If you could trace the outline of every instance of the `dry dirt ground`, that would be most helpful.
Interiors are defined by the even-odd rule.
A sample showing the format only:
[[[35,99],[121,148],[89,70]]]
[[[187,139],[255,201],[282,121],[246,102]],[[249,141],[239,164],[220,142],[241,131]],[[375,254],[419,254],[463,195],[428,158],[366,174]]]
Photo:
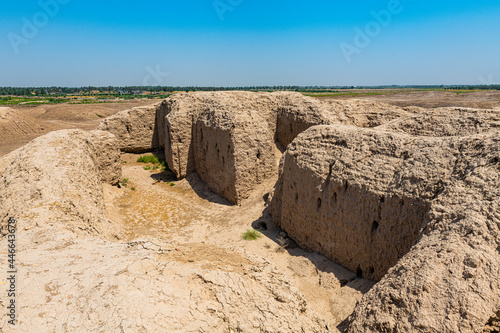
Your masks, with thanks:
[[[365,96],[361,95],[355,98],[382,102],[402,107],[411,106],[417,106],[425,108],[448,107],[466,107],[492,109],[493,108],[500,108],[500,91],[461,92],[437,91],[412,91],[398,92],[394,93],[389,90],[379,95]],[[335,99],[350,99],[353,97],[347,96],[335,97]],[[331,99],[331,97],[325,97],[321,99]],[[374,92],[373,91],[366,91],[367,93]]]
[[[181,181],[177,181],[171,173],[143,169],[146,164],[136,162],[140,155],[132,154],[122,154],[123,177],[128,179],[128,186],[119,188],[105,184],[105,199],[108,218],[124,226],[128,231],[128,241],[153,237],[185,244],[206,244],[202,249],[197,247],[179,251],[180,260],[190,261],[210,258],[213,265],[224,266],[226,259],[217,254],[221,247],[232,250],[243,250],[263,257],[275,264],[278,268],[305,296],[308,302],[329,325],[333,329],[342,323],[352,311],[358,299],[374,285],[372,281],[360,278],[351,272],[320,255],[300,249],[278,228],[273,225],[271,217],[265,211],[265,194],[274,183],[275,179],[261,185],[252,195],[239,206],[232,205],[211,191],[207,187],[196,175],[192,175]],[[262,237],[256,240],[243,240],[242,234],[253,227],[262,230]]]
[[[102,119],[123,110],[129,109],[133,107],[154,104],[159,100],[145,99],[113,103],[91,104],[67,104],[28,106],[17,105],[10,107],[0,107],[0,157],[24,145],[35,138],[55,130],[80,128],[86,130],[94,129]]]

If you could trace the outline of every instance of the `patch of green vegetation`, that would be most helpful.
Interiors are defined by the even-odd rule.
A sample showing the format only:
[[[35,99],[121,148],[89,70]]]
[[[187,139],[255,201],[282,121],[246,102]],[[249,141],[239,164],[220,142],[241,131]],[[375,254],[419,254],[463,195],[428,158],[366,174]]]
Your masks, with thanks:
[[[241,235],[244,240],[256,240],[262,237],[262,234],[258,231],[253,229],[249,229]]]
[[[166,171],[170,171],[165,160],[161,159],[156,156],[151,154],[152,155],[146,155],[142,156],[137,159],[137,162],[141,163],[152,164],[148,169],[145,166],[145,170],[156,170],[160,170],[159,169],[164,172]]]
[[[160,161],[158,157],[154,155],[146,155],[139,157],[136,162],[143,163],[160,164]]]
[[[171,182],[170,185],[171,187],[175,186],[175,183]]]
[[[131,190],[135,191],[136,190],[135,187],[131,187]]]
[[[149,166],[146,166],[142,169],[147,170],[151,170],[151,166],[147,165]]]
[[[164,171],[171,171],[168,166],[166,162],[167,161],[161,160],[160,162],[161,170]]]
[[[129,180],[129,178],[123,178],[122,183],[121,181],[121,185],[124,187],[127,187]]]

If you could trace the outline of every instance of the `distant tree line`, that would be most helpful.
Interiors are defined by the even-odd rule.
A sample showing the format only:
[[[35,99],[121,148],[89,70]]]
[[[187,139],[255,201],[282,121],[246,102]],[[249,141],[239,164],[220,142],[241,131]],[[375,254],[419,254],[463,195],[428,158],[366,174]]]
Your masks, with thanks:
[[[252,91],[290,91],[318,93],[341,89],[422,89],[457,90],[500,90],[500,85],[456,85],[452,86],[442,85],[410,85],[400,86],[393,85],[389,86],[257,86],[235,87],[208,87],[186,86],[132,86],[116,87],[112,86],[100,87],[87,86],[87,87],[27,87],[23,88],[13,87],[0,87],[0,96],[33,96],[66,95],[89,95],[108,94],[121,95],[142,94],[146,92],[153,94],[172,93],[170,92],[183,91],[189,92],[196,91],[227,91],[231,90]]]

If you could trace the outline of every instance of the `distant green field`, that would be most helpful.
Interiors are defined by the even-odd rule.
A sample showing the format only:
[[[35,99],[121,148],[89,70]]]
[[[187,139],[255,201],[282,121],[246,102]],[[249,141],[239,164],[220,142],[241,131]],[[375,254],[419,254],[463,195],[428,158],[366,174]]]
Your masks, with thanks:
[[[38,97],[16,96],[0,96],[0,105],[29,105],[56,104],[64,103],[75,104],[88,104],[111,103],[118,103],[126,100],[143,99],[161,99],[169,97],[171,94],[166,95],[99,95],[91,96],[71,97],[69,98],[65,96],[57,97],[50,97],[42,96]]]

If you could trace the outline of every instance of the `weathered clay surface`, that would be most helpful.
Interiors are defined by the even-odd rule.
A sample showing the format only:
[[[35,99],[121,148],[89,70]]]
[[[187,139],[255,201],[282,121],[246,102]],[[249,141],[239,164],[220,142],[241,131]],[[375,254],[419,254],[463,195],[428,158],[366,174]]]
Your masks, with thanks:
[[[292,97],[287,98],[278,110],[277,129],[276,138],[285,149],[290,144],[297,135],[309,128],[316,125],[352,125],[360,127],[375,127],[413,112],[421,111],[417,108],[401,108],[382,103],[362,100],[341,100],[337,101],[333,100],[320,101],[316,99],[302,96],[300,98],[293,94]]]
[[[158,103],[150,106],[138,107],[123,111],[104,119],[99,125],[97,129],[104,131],[108,131],[115,135],[117,139],[117,148],[124,152],[135,153],[141,153],[151,151],[159,148],[157,135],[155,132],[155,122],[157,110],[161,107]]]
[[[446,136],[462,136],[476,134],[500,129],[500,115],[499,111],[467,108],[440,108],[431,110],[424,110],[415,114],[407,115],[381,125],[378,129],[387,130],[421,136],[441,137]]]
[[[183,178],[190,173],[198,172],[203,180],[216,192],[233,203],[239,203],[253,187],[277,171],[271,156],[275,140],[285,147],[301,132],[312,126],[320,124],[355,124],[361,126],[376,126],[408,113],[402,109],[380,103],[365,101],[340,101],[324,102],[292,92],[261,93],[239,92],[202,92],[187,94],[177,94],[164,101],[157,113],[157,121],[159,146],[164,148],[167,162],[178,178]]]
[[[348,332],[466,331],[471,332],[480,331],[497,310],[500,294],[497,278],[500,271],[498,248],[500,243],[499,188],[500,135],[495,131],[464,137],[421,137],[375,130],[336,126],[316,126],[301,134],[289,147],[283,158],[281,175],[275,191],[271,207],[276,221],[301,245],[323,254],[363,276],[381,280],[358,303],[349,323]]]
[[[225,110],[229,112],[251,112],[259,114],[263,122],[267,124],[273,139],[276,126],[276,107],[288,93],[271,93],[229,92],[198,92],[187,94],[177,94],[167,99],[157,114],[157,123],[160,129],[159,134],[160,147],[164,147],[168,165],[178,178],[183,178],[188,174],[195,171],[194,141],[193,143],[194,128],[201,112],[213,110]]]
[[[194,151],[196,171],[204,182],[211,187],[214,192],[218,193],[232,203],[237,204],[247,197],[251,190],[256,186],[272,176],[276,169],[276,159],[274,153],[274,141],[268,125],[257,111],[239,110],[225,110],[220,108],[202,111],[196,123],[194,139]]]
[[[21,305],[16,332],[79,332],[83,331],[182,332],[327,332],[326,326],[302,296],[271,263],[261,258],[201,244],[180,245],[168,244],[153,240],[136,241],[128,243],[115,243],[57,232],[42,243],[30,244],[25,241],[18,241],[19,266],[17,303]],[[41,230],[30,230],[17,233],[20,240],[36,238],[35,233]],[[5,332],[15,331],[7,323],[7,318],[4,314],[0,321],[0,328]],[[185,253],[197,252],[196,260],[185,260]],[[5,238],[0,241],[1,246],[7,246]],[[3,292],[0,298],[3,302],[7,301]],[[5,263],[2,257],[2,268]]]
[[[326,104],[316,99],[306,97],[303,97],[292,100],[288,99],[284,105],[280,105],[278,109],[278,114],[276,128],[276,139],[285,149],[289,144],[298,134],[315,125],[330,124],[336,123],[333,115],[329,113]]]
[[[48,232],[56,224],[62,224],[70,230],[104,234],[111,237],[116,231],[104,217],[104,207],[102,182],[117,184],[122,176],[118,149],[114,148],[115,142],[114,136],[108,132],[99,131],[63,130],[50,133],[37,139],[2,158],[9,162],[0,178],[0,227],[4,235],[9,217],[18,217],[21,221],[46,227]]]

